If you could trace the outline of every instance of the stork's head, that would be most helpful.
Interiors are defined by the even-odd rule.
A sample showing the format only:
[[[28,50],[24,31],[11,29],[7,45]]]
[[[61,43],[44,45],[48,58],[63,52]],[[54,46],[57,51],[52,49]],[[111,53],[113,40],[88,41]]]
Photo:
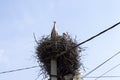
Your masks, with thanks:
[[[64,33],[62,35],[64,39],[67,39],[67,35],[68,34]]]

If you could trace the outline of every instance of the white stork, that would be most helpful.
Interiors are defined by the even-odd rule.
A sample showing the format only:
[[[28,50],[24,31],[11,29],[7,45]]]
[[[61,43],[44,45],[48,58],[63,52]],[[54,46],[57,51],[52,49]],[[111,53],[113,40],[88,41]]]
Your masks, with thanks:
[[[54,22],[54,24],[51,34],[51,39],[56,40],[58,34],[56,29],[55,26],[56,22]]]

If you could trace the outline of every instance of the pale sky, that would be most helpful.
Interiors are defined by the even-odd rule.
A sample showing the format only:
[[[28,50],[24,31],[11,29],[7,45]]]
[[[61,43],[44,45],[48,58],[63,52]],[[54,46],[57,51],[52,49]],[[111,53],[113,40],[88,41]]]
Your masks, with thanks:
[[[77,35],[77,39],[78,43],[79,43],[107,28],[120,21],[120,0],[0,0],[0,54],[0,72],[5,71],[38,65],[35,58],[35,46],[36,46],[33,35],[33,31],[36,34],[37,40],[41,39],[41,36],[45,35],[49,35],[53,26],[53,21],[57,22],[56,26],[59,34],[61,35],[64,32],[68,32],[74,39]],[[119,35],[120,33],[120,25],[115,28],[89,42],[82,45],[82,47],[85,47],[85,51],[81,53],[79,53],[83,55],[81,60],[85,67],[86,72],[83,72],[83,75],[90,71],[110,57],[119,51],[120,51],[120,43],[119,45],[120,39]],[[3,74],[0,74],[0,80],[35,80],[39,73],[39,68],[35,68],[33,69],[16,72]],[[112,59],[104,65],[89,75],[90,76],[99,76],[110,69],[111,68],[119,64],[120,59],[120,55],[118,55]],[[119,65],[118,67],[111,71],[105,75],[103,76],[120,76],[120,67]],[[120,80],[120,77],[118,78],[101,78],[98,80]],[[95,78],[84,78],[84,80],[95,80]],[[41,75],[38,80],[39,80],[43,79]]]

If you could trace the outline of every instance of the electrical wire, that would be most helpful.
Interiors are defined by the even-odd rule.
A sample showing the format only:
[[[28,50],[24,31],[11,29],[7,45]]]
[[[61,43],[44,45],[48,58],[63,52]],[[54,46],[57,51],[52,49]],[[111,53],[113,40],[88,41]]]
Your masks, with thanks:
[[[79,46],[95,38],[108,31],[114,28],[118,25],[120,24],[120,22],[117,23],[110,27],[104,30],[93,36],[84,41],[73,47],[74,48]]]
[[[120,66],[120,64],[119,64],[115,66],[110,69],[101,75],[96,78],[95,80],[97,80],[106,74],[119,66]]]
[[[40,66],[31,66],[33,67],[29,67],[17,69],[6,71],[0,72],[0,74],[2,74],[14,72],[25,70],[35,68]]]
[[[99,68],[107,62],[119,54],[120,54],[120,51],[118,52],[109,58],[99,65],[89,72],[82,77],[81,79],[87,76],[93,72],[97,69]]]

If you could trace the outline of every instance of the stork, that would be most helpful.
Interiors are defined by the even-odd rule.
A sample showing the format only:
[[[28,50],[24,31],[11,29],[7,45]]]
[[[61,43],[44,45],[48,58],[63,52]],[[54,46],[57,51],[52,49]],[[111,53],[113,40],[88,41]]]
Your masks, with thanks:
[[[56,22],[57,21],[54,21],[54,25],[51,33],[51,39],[56,40],[58,34],[55,26]]]

